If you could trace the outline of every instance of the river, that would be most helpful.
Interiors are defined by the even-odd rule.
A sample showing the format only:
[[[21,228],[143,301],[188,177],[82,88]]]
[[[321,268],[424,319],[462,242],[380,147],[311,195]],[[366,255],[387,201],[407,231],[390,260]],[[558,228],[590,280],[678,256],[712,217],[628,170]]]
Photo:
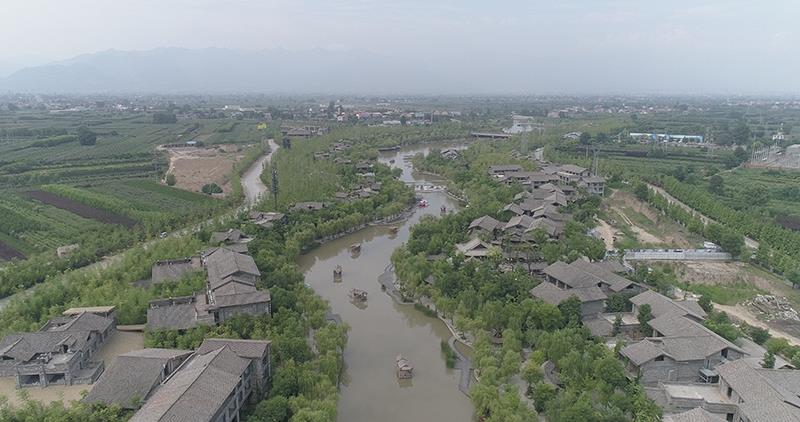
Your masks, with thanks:
[[[397,223],[398,233],[390,234],[388,227],[373,226],[322,245],[298,259],[306,281],[318,294],[329,302],[333,313],[339,314],[351,328],[344,356],[345,368],[340,395],[338,421],[379,421],[383,422],[404,421],[469,421],[473,419],[473,407],[468,397],[458,390],[460,369],[447,369],[439,343],[452,337],[450,331],[439,319],[426,316],[409,305],[398,304],[381,289],[378,279],[389,264],[393,251],[408,239],[410,229],[425,214],[439,215],[441,205],[451,211],[458,205],[444,193],[425,193],[420,195],[429,202],[428,208],[418,208],[408,220]],[[427,146],[381,154],[380,161],[403,169],[402,181],[442,184],[442,179],[413,172],[410,163],[403,160],[417,153],[427,153]],[[399,354],[406,356],[414,366],[414,377],[410,380],[399,380],[395,374],[395,357]],[[347,294],[352,287],[368,291],[368,302],[361,304],[353,303]],[[343,267],[342,282],[333,282],[333,271],[337,264]],[[362,250],[358,256],[351,255],[349,245],[362,242]]]

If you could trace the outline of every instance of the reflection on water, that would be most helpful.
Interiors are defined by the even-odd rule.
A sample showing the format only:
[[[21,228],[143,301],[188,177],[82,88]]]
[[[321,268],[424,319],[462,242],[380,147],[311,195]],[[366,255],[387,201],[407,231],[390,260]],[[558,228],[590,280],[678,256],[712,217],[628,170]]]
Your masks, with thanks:
[[[410,227],[417,223],[422,215],[429,214],[438,215],[442,204],[452,210],[458,205],[441,193],[422,194],[430,204],[427,208],[418,208],[410,220],[397,224],[397,233],[390,233],[389,227],[371,227],[330,242],[301,257],[299,263],[306,276],[306,281],[315,291],[329,302],[334,313],[338,313],[351,328],[344,356],[346,367],[341,388],[338,419],[343,422],[372,421],[388,422],[399,421],[468,421],[472,419],[473,409],[469,399],[458,390],[459,371],[447,369],[440,347],[440,341],[447,341],[451,334],[445,325],[437,319],[426,316],[409,305],[397,304],[383,291],[378,279],[389,264],[391,255],[395,249],[408,239]],[[403,168],[402,181],[438,181],[434,176],[412,174],[410,164],[404,158],[424,149],[383,154],[380,161],[396,160],[391,165]],[[415,367],[413,380],[398,380],[395,371],[395,357],[399,354],[406,356]],[[351,288],[365,290],[369,299],[360,306],[348,296]],[[341,283],[332,283],[332,273],[337,264],[344,268]],[[352,255],[349,248],[353,243],[362,243],[360,254]]]

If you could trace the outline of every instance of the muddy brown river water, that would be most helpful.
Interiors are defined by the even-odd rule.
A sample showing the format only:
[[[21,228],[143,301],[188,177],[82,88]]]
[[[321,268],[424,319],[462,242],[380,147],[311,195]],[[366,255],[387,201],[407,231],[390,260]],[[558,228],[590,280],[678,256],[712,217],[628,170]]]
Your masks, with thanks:
[[[389,264],[393,251],[409,238],[409,229],[425,214],[439,215],[442,204],[450,211],[458,205],[443,193],[424,193],[420,195],[430,203],[427,208],[417,208],[408,220],[398,223],[398,234],[390,234],[388,227],[371,227],[325,244],[299,259],[299,264],[305,273],[307,283],[321,296],[329,302],[333,313],[339,314],[351,328],[344,356],[346,365],[340,394],[338,420],[343,422],[444,421],[473,421],[473,407],[468,397],[458,390],[460,370],[447,368],[439,344],[451,337],[450,331],[439,319],[426,316],[409,305],[398,304],[381,289],[378,279]],[[381,161],[387,163],[394,158],[393,166],[403,168],[402,180],[408,182],[442,183],[438,178],[413,172],[410,163],[403,160],[419,152],[427,153],[427,148],[414,148],[381,155]],[[395,374],[395,357],[399,354],[405,356],[414,366],[414,377],[410,380],[399,380]],[[367,291],[368,301],[358,306],[347,296],[352,287]],[[343,267],[342,282],[334,282],[333,271],[337,264]],[[348,247],[355,243],[362,243],[362,251],[356,256],[352,255]]]

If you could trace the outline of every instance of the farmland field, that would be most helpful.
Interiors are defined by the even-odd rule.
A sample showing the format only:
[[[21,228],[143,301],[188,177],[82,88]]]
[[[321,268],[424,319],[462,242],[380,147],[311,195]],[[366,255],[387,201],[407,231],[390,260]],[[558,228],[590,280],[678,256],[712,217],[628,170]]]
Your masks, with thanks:
[[[29,110],[0,113],[0,212],[4,217],[0,223],[0,260],[21,259],[41,253],[52,253],[56,247],[76,243],[91,245],[94,255],[106,253],[111,244],[119,246],[211,216],[230,207],[230,203],[199,194],[163,185],[161,181],[169,167],[169,153],[158,149],[158,145],[196,141],[212,147],[221,144],[244,145],[258,143],[267,135],[256,127],[256,120],[183,116],[174,123],[155,123],[152,111],[118,111],[106,107],[101,109],[65,110]],[[78,127],[86,127],[97,136],[95,142],[84,145],[76,135]],[[104,243],[101,233],[110,233],[111,241]]]
[[[85,218],[96,220],[103,223],[112,224],[116,224],[128,227],[133,227],[137,222],[129,218],[111,213],[88,206],[76,201],[53,194],[49,192],[39,190],[35,190],[24,193],[27,196],[45,204],[54,206]]]

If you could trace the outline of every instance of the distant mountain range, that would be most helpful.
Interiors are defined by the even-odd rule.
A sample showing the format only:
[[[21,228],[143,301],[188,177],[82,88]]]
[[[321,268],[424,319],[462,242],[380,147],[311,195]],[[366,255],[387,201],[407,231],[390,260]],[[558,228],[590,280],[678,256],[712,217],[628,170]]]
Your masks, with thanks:
[[[0,92],[43,93],[238,93],[251,92],[280,94],[327,93],[368,93],[377,94],[444,93],[457,91],[465,86],[454,81],[450,74],[445,77],[415,64],[404,63],[381,55],[360,51],[343,51],[315,50],[297,51],[275,50],[249,51],[214,48],[205,49],[160,48],[146,51],[126,51],[112,50],[79,56],[65,61],[21,69],[0,80]]]

